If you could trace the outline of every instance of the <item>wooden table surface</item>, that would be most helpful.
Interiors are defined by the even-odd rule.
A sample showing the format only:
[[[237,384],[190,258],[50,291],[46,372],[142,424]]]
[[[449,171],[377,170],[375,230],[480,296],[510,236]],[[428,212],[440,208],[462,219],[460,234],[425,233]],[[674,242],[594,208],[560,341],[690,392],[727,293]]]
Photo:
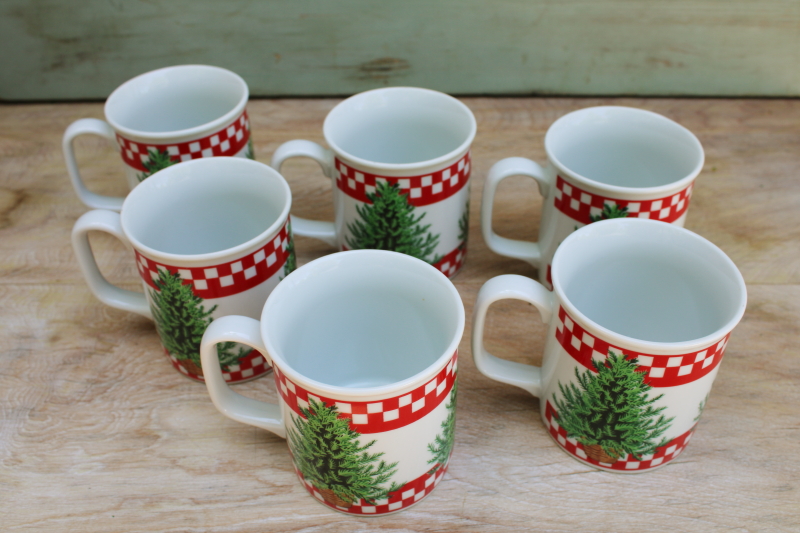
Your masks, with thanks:
[[[72,224],[85,211],[69,184],[60,145],[67,124],[81,117],[102,117],[101,103],[0,106],[0,530],[48,532],[253,531],[612,531],[616,532],[731,531],[800,531],[800,131],[800,100],[465,98],[479,121],[473,152],[471,231],[466,268],[454,279],[470,317],[478,288],[489,278],[510,272],[535,278],[535,270],[523,262],[501,257],[487,250],[478,228],[481,191],[488,168],[502,157],[524,156],[542,161],[544,132],[555,119],[572,110],[598,104],[621,104],[653,110],[684,124],[698,136],[706,151],[706,166],[697,180],[686,226],[720,246],[740,268],[748,285],[748,311],[733,334],[699,428],[687,449],[667,467],[649,473],[624,475],[596,471],[568,457],[549,438],[539,417],[538,401],[524,391],[483,378],[471,361],[469,322],[462,340],[456,442],[448,474],[430,496],[413,508],[388,517],[359,519],[333,512],[312,500],[295,478],[285,441],[266,431],[236,423],[215,410],[204,387],[179,375],[165,359],[151,321],[104,306],[91,295],[80,273],[69,241]],[[257,158],[266,163],[281,142],[301,137],[321,142],[322,119],[338,100],[254,100],[249,106]],[[503,358],[532,363],[541,361],[544,328],[533,308],[520,302],[505,301],[489,310],[487,348]],[[541,203],[532,180],[512,178],[500,186],[495,213],[498,232],[509,237],[535,239]],[[294,160],[284,169],[294,194],[293,214],[331,220],[330,186],[313,163]],[[126,192],[118,157],[102,139],[85,137],[77,141],[79,158],[92,189],[122,195]],[[122,287],[141,290],[131,254],[110,236],[98,235],[91,238],[106,276]],[[333,251],[320,242],[297,238],[299,265]],[[275,398],[274,380],[266,378],[235,387],[256,398]]]

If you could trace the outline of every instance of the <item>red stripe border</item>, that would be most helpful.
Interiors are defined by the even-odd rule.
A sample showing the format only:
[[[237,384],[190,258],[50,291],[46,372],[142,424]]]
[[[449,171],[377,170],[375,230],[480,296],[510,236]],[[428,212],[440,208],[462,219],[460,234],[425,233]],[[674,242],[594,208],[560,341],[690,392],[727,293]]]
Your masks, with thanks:
[[[320,401],[329,406],[335,405],[338,409],[339,417],[350,419],[350,428],[362,434],[384,432],[406,426],[422,418],[433,410],[447,397],[455,382],[457,374],[457,359],[458,355],[457,350],[447,364],[434,378],[412,391],[395,397],[372,401],[354,402],[314,395],[293,382],[276,366],[274,372],[277,390],[288,407],[298,415],[303,416],[300,408],[308,408],[309,398]]]
[[[172,161],[179,162],[206,157],[225,156],[233,156],[246,146],[250,138],[250,123],[245,110],[241,115],[228,125],[216,132],[204,137],[179,143],[161,144],[142,143],[130,140],[117,133],[116,136],[123,161],[129,166],[139,171],[147,172],[144,164],[149,158],[149,152],[167,152],[171,157]]]
[[[565,351],[583,366],[596,372],[591,360],[605,361],[610,350],[616,353],[624,353],[627,359],[638,358],[639,371],[646,372],[645,382],[654,387],[673,387],[693,382],[710,373],[721,362],[730,334],[725,335],[721,340],[700,350],[684,354],[664,355],[645,354],[616,346],[590,333],[570,317],[564,308],[560,306],[556,328],[556,338]]]
[[[682,216],[688,208],[694,183],[689,184],[686,188],[672,195],[657,199],[636,201],[615,199],[594,194],[583,190],[558,175],[557,177],[554,204],[557,209],[579,223],[588,224],[592,222],[590,217],[600,215],[605,204],[628,208],[628,217],[650,219],[672,223]]]
[[[423,175],[403,177],[390,177],[371,174],[351,166],[336,158],[334,168],[334,174],[338,188],[347,195],[361,202],[371,203],[367,197],[367,193],[374,193],[377,181],[382,180],[391,184],[398,183],[402,194],[407,194],[407,202],[416,207],[433,204],[450,197],[463,188],[468,182],[471,171],[471,158],[468,151],[463,157],[451,165],[435,172]]]

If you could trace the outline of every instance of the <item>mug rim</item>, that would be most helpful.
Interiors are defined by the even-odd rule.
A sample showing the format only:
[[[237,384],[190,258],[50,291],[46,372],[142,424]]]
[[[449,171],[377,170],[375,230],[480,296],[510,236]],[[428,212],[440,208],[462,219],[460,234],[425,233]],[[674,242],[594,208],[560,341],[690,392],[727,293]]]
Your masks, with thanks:
[[[397,394],[426,382],[434,377],[456,352],[462,339],[465,325],[465,313],[463,301],[454,284],[441,272],[428,263],[408,255],[392,251],[372,249],[362,249],[337,252],[323,256],[299,267],[284,280],[297,273],[314,275],[329,268],[328,263],[341,260],[343,254],[362,262],[369,261],[370,256],[391,257],[393,261],[407,262],[409,270],[413,268],[444,285],[452,297],[456,308],[457,319],[456,330],[447,347],[437,358],[421,371],[404,379],[389,384],[374,387],[356,388],[327,384],[303,375],[287,362],[275,345],[271,337],[266,334],[269,326],[268,315],[272,309],[281,306],[276,302],[287,297],[282,294],[290,290],[290,284],[282,282],[271,292],[264,305],[259,322],[259,329],[262,340],[273,365],[279,368],[281,373],[287,376],[295,383],[309,389],[315,389],[337,399],[350,398],[382,397]]]
[[[618,194],[622,196],[646,196],[667,195],[672,191],[685,188],[697,177],[702,170],[705,162],[705,154],[701,143],[693,132],[677,122],[663,115],[644,109],[627,106],[593,106],[572,111],[558,118],[547,130],[544,141],[545,149],[548,159],[558,170],[569,178],[583,184],[611,194]],[[555,155],[551,145],[553,141],[554,130],[561,122],[561,127],[565,127],[564,122],[574,119],[576,115],[589,114],[600,110],[612,110],[612,112],[618,112],[646,115],[656,120],[678,127],[687,137],[699,152],[699,163],[684,177],[666,184],[650,187],[629,187],[609,184],[594,180],[572,170],[561,162]]]
[[[268,240],[270,236],[278,232],[289,217],[292,201],[291,190],[285,179],[279,172],[265,164],[257,161],[239,157],[219,156],[218,157],[202,158],[179,163],[160,170],[136,186],[124,200],[120,213],[120,219],[123,232],[133,247],[144,255],[162,260],[176,266],[180,263],[206,263],[240,255]],[[162,181],[181,179],[180,175],[173,178],[173,174],[191,172],[193,166],[215,166],[239,165],[252,167],[268,171],[259,175],[268,179],[277,179],[286,194],[286,200],[280,214],[265,230],[243,243],[221,250],[199,254],[179,254],[157,250],[144,244],[132,234],[126,221],[136,212],[135,204],[145,200],[151,190],[163,187]],[[219,185],[224,186],[224,182],[218,181]]]
[[[176,138],[193,137],[222,127],[235,120],[244,110],[249,98],[249,89],[243,78],[234,72],[217,66],[198,64],[189,64],[185,65],[175,65],[149,71],[138,75],[126,81],[117,87],[108,97],[104,105],[104,114],[107,121],[116,131],[126,137],[145,139],[152,141],[162,141]],[[242,94],[236,105],[222,116],[194,127],[164,132],[151,132],[125,127],[113,118],[113,113],[108,112],[112,106],[121,105],[116,103],[116,98],[120,98],[119,93],[126,88],[147,78],[170,71],[179,71],[181,70],[194,70],[221,73],[228,77],[232,77],[234,82],[239,85]]]
[[[569,235],[559,246],[552,261],[552,279],[553,289],[559,302],[571,316],[585,324],[602,335],[604,339],[625,348],[639,351],[643,353],[688,353],[712,344],[733,330],[741,319],[746,309],[747,297],[746,285],[743,277],[733,261],[722,250],[709,240],[691,231],[673,224],[653,220],[633,218],[620,218],[599,221],[583,227]],[[578,239],[586,238],[586,234],[593,231],[606,233],[615,229],[614,226],[632,225],[651,225],[664,231],[669,231],[682,236],[679,238],[693,240],[699,243],[731,269],[739,289],[739,300],[738,307],[731,318],[723,325],[711,333],[702,337],[685,341],[671,342],[650,341],[621,334],[602,326],[588,317],[575,306],[567,296],[562,286],[558,267],[566,250]]]
[[[477,123],[473,113],[464,103],[447,93],[425,88],[409,86],[400,86],[396,87],[386,87],[373,89],[357,93],[340,102],[327,114],[323,124],[323,135],[331,150],[346,160],[365,167],[370,167],[388,171],[416,170],[441,165],[467,151],[473,142],[477,129]],[[331,118],[335,111],[347,103],[375,92],[396,92],[427,93],[436,95],[450,100],[465,113],[470,123],[470,129],[465,140],[456,148],[443,155],[431,159],[410,163],[383,163],[362,158],[349,153],[332,141],[330,131],[332,120]]]

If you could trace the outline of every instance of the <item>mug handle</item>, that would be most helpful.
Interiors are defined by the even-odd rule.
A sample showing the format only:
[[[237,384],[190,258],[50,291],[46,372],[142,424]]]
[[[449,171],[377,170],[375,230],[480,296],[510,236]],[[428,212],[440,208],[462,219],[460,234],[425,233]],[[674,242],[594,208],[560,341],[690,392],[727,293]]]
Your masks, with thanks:
[[[111,234],[120,240],[127,248],[133,249],[122,230],[120,213],[106,210],[94,210],[86,213],[77,220],[72,231],[72,244],[85,279],[90,289],[97,298],[104,303],[115,308],[136,313],[152,320],[152,314],[144,294],[119,288],[107,281],[100,271],[88,240],[88,231],[101,231]]]
[[[124,198],[100,195],[92,192],[85,185],[79,171],[75,156],[73,142],[76,137],[85,134],[91,134],[106,138],[116,145],[116,134],[109,124],[102,120],[91,118],[84,118],[74,122],[66,129],[62,141],[62,148],[71,182],[78,197],[87,207],[98,209],[105,209],[117,211],[121,210]]]
[[[538,243],[505,238],[498,235],[492,230],[492,215],[495,191],[500,181],[506,178],[517,175],[529,177],[536,180],[540,194],[546,199],[552,182],[540,165],[528,159],[520,157],[510,157],[502,160],[494,164],[490,170],[484,185],[481,209],[481,228],[484,239],[490,249],[496,253],[505,256],[523,260],[538,268],[541,261],[541,249]]]
[[[324,148],[315,142],[304,140],[294,140],[283,143],[275,152],[271,161],[271,167],[280,173],[283,162],[293,157],[308,157],[318,162],[322,169],[324,175],[330,178],[332,174],[334,157],[332,151]],[[292,215],[292,232],[300,235],[319,239],[336,248],[337,244],[335,225],[331,222],[304,219]]]
[[[555,296],[537,281],[518,275],[502,275],[491,279],[484,284],[478,294],[473,314],[472,351],[474,362],[481,373],[494,380],[520,387],[538,398],[541,393],[542,380],[540,367],[500,359],[485,350],[483,340],[486,314],[491,304],[502,299],[518,299],[532,304],[538,309],[544,323],[548,324],[551,320],[555,303]]]
[[[282,413],[278,404],[251,399],[234,392],[224,380],[216,348],[217,343],[231,341],[247,345],[259,351],[272,366],[272,361],[261,338],[259,321],[248,317],[231,315],[215,319],[207,328],[202,339],[200,349],[201,361],[205,382],[213,403],[222,414],[234,420],[270,431],[283,438],[286,437]]]

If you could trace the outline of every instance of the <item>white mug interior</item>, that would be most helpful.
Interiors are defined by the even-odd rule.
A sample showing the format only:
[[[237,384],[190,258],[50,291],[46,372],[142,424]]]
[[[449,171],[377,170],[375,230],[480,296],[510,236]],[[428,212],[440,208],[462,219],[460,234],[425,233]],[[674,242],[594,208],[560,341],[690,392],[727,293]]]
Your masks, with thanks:
[[[105,105],[105,116],[115,130],[134,136],[149,136],[166,133],[182,135],[193,129],[208,127],[211,123],[220,122],[220,127],[233,120],[243,110],[248,98],[248,87],[241,77],[225,69],[203,65],[183,65],[155,70],[133,78],[116,89],[108,98]]]
[[[278,172],[261,163],[243,158],[217,157],[197,159],[171,166],[158,172],[137,186],[126,198],[121,211],[121,219],[123,230],[135,248],[160,256],[192,256],[208,254],[226,255],[235,252],[237,248],[246,248],[270,234],[277,232],[289,214],[291,194],[287,183]]]
[[[686,179],[692,179],[701,171],[704,161],[704,154],[700,142],[689,130],[667,118],[655,113],[639,109],[613,106],[605,106],[582,109],[563,116],[550,127],[545,138],[545,146],[549,157],[557,167],[562,167],[567,173],[601,184],[621,187],[644,188],[662,187]]]
[[[641,341],[664,343],[694,343],[706,339],[711,342],[732,329],[742,316],[746,302],[746,289],[742,276],[734,264],[721,250],[705,239],[685,229],[661,222],[638,219],[614,219],[595,223],[578,230],[563,242],[556,253],[553,263],[553,279],[555,291],[570,309],[612,333]]]
[[[328,255],[301,267],[281,282],[268,298],[261,319],[262,336],[269,353],[278,367],[292,378],[349,390],[393,386],[426,371],[434,371],[451,357],[457,348],[464,326],[464,309],[457,290],[443,274],[425,262],[400,253],[377,250],[357,250]]]
[[[327,116],[323,127],[326,140],[333,150],[344,155],[350,160],[370,165],[428,165],[454,157],[467,149],[471,143],[476,131],[476,121],[469,108],[453,97],[433,90],[409,87],[398,87],[372,90],[355,95],[338,104]]]

